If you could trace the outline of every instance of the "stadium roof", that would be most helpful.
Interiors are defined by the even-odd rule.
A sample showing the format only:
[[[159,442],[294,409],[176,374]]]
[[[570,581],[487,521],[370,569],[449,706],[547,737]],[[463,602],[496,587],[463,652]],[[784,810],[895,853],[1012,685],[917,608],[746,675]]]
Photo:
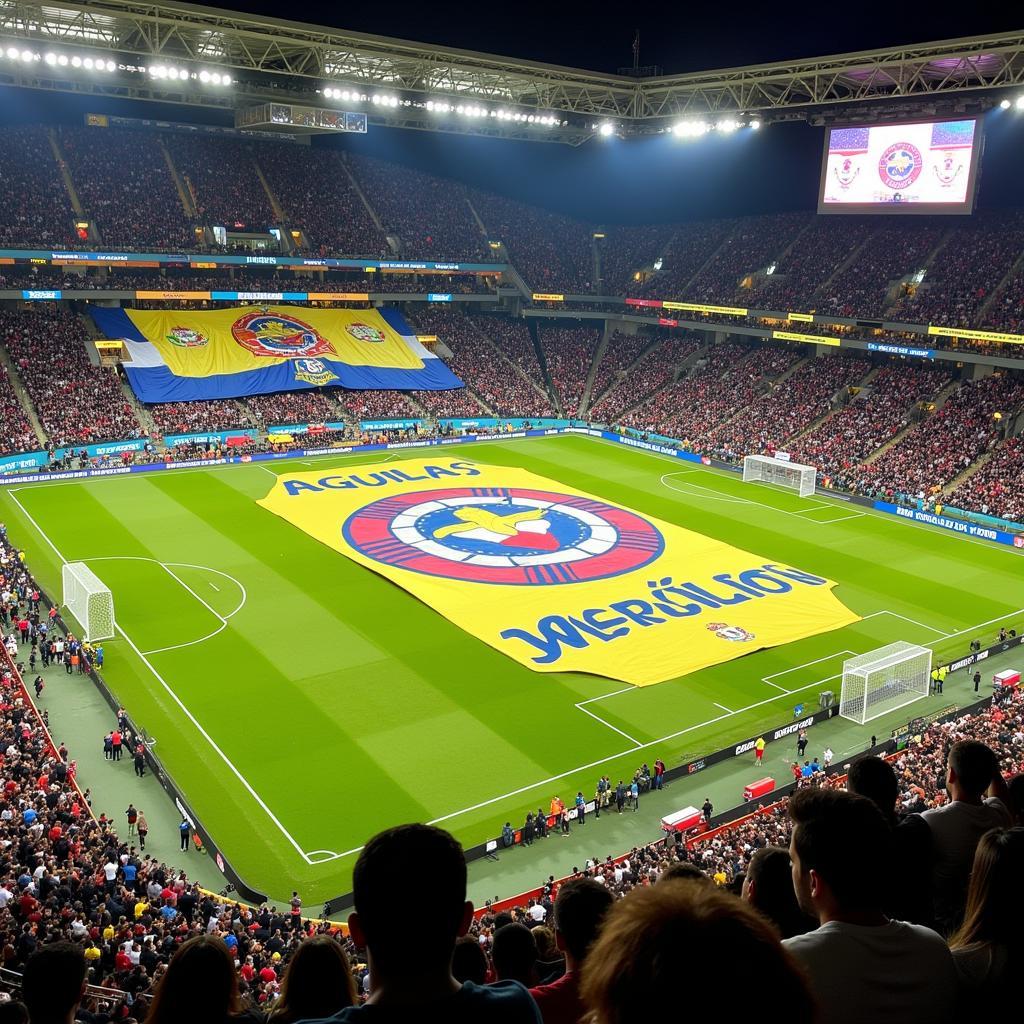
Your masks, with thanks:
[[[103,0],[87,3],[0,0],[0,83],[90,95],[234,109],[245,124],[244,110],[271,103],[301,107],[307,130],[337,130],[338,117],[311,117],[314,110],[365,112],[370,124],[579,144],[598,133],[634,136],[669,131],[678,121],[831,119],[870,120],[893,116],[974,112],[991,106],[1005,88],[1024,86],[1024,31],[680,75],[641,77],[600,73],[185,4]]]

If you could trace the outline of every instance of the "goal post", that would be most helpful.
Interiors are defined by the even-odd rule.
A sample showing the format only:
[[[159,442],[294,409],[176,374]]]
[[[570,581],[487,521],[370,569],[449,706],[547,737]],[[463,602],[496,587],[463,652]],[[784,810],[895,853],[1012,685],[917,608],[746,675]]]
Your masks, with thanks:
[[[114,634],[114,611],[111,591],[84,562],[64,563],[62,569],[63,605],[79,623],[83,631],[82,638],[92,641],[112,638]]]
[[[839,712],[840,716],[862,724],[903,707],[929,695],[932,654],[930,649],[906,642],[900,641],[844,661]]]
[[[759,455],[746,455],[743,462],[743,482],[760,482],[778,485],[798,491],[801,498],[815,493],[817,471],[815,467],[769,456]]]

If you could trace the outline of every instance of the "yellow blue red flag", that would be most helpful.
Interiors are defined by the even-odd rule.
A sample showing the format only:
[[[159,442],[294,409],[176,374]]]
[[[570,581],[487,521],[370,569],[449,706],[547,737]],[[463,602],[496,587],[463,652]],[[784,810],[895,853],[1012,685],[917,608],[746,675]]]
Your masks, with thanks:
[[[440,456],[340,470],[282,474],[259,504],[347,557],[393,581],[474,636],[534,670],[587,672],[642,686],[657,683],[767,647],[775,646],[844,626],[860,619],[832,593],[835,583],[816,574],[766,558],[520,469],[487,465]]]

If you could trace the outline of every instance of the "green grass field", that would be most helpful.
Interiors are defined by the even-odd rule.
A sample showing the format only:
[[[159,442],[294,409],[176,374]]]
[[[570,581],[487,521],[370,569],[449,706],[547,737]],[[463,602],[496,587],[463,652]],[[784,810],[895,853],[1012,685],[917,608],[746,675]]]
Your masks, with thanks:
[[[1024,565],[1016,551],[861,510],[847,503],[742,483],[737,476],[583,437],[565,436],[451,447],[444,455],[526,469],[780,561],[836,579],[840,600],[866,618],[857,624],[643,689],[586,675],[533,673],[462,631],[403,591],[257,506],[278,471],[311,468],[293,461],[22,486],[0,494],[0,516],[51,594],[60,594],[60,560],[85,560],[113,591],[120,634],[106,646],[105,678],[135,718],[157,741],[156,751],[244,879],[278,897],[298,887],[309,905],[347,890],[358,847],[380,828],[410,819],[442,823],[468,845],[485,840],[558,794],[592,793],[599,774],[619,777],[659,755],[671,766],[790,719],[795,702],[815,703],[820,689],[836,689],[843,659],[901,638],[955,653],[995,623],[1024,615]],[[383,460],[376,455],[319,457],[317,470]]]

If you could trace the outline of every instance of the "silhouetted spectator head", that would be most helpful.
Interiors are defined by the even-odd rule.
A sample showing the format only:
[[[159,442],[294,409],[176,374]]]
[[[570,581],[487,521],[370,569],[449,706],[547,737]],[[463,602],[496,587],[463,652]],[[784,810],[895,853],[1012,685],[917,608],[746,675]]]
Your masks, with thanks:
[[[358,858],[353,875],[354,912],[349,918],[350,933],[356,944],[369,950],[374,971],[399,969],[409,961],[409,936],[406,929],[395,925],[406,918],[422,898],[423,885],[427,884],[431,893],[432,912],[416,916],[416,970],[450,964],[456,939],[467,932],[474,908],[466,899],[467,870],[462,846],[448,833],[435,827],[410,823],[383,831],[368,842]]]
[[[895,816],[895,806],[899,791],[895,772],[890,764],[879,756],[867,756],[858,759],[850,767],[847,779],[847,788],[849,792],[862,796],[872,801],[888,819]]]
[[[1009,809],[1016,826],[1024,826],[1024,772],[1010,779],[1007,785],[1008,791]]]
[[[612,904],[612,897],[605,887],[590,879],[575,879],[563,884],[559,889],[554,908],[554,921],[557,945],[567,956],[567,969],[578,968],[585,960],[588,950],[598,934],[602,921]]]
[[[305,1019],[330,1017],[344,1008],[356,1004],[356,990],[347,956],[340,943],[330,936],[318,936],[303,940],[292,955],[282,981],[280,996],[275,1003],[272,1018],[273,1024],[286,1024]]]
[[[806,789],[797,791],[789,801],[788,810],[793,826],[790,848],[793,882],[800,907],[819,921],[843,913],[878,910],[886,892],[884,872],[890,869],[891,830],[878,807],[868,799],[843,791]]]
[[[993,751],[984,743],[974,740],[965,740],[953,744],[949,751],[948,760],[947,786],[957,799],[976,801],[985,793],[999,769],[998,761]]]
[[[755,851],[750,859],[743,882],[742,897],[778,928],[782,938],[804,933],[814,927],[814,922],[800,909],[793,886],[792,863],[789,851],[781,847],[764,847]]]
[[[12,999],[4,1002],[0,1003],[0,1024],[29,1024],[29,1018],[28,1011],[24,1003]]]
[[[456,942],[452,956],[451,969],[452,976],[459,982],[465,982],[469,981],[479,985],[485,985],[488,967],[486,957],[477,940],[469,936],[462,936]]]
[[[658,875],[657,884],[661,884],[666,882],[679,880],[699,882],[712,885],[714,884],[707,874],[699,869],[696,865],[685,861],[676,861]]]
[[[238,1013],[240,1008],[237,976],[232,957],[223,939],[212,935],[203,935],[190,938],[175,953],[156,988],[151,1006],[146,1018],[147,1024],[224,1024],[225,1019]]]
[[[82,948],[69,942],[56,942],[41,948],[27,960],[23,973],[22,994],[32,1024],[62,1024],[72,1021],[85,990],[86,966]]]
[[[492,960],[497,980],[517,980],[529,988],[536,984],[535,968],[538,952],[533,932],[524,925],[518,923],[514,923],[497,930],[493,936],[491,950]]]
[[[595,1024],[631,1024],[638,1021],[675,1020],[679,1015],[680,993],[730,991],[740,974],[749,991],[771,992],[774,1003],[784,1010],[788,1024],[810,1024],[815,1018],[813,1001],[801,971],[783,948],[773,927],[743,901],[714,887],[694,885],[661,885],[632,892],[612,908],[583,968],[581,992]]]

